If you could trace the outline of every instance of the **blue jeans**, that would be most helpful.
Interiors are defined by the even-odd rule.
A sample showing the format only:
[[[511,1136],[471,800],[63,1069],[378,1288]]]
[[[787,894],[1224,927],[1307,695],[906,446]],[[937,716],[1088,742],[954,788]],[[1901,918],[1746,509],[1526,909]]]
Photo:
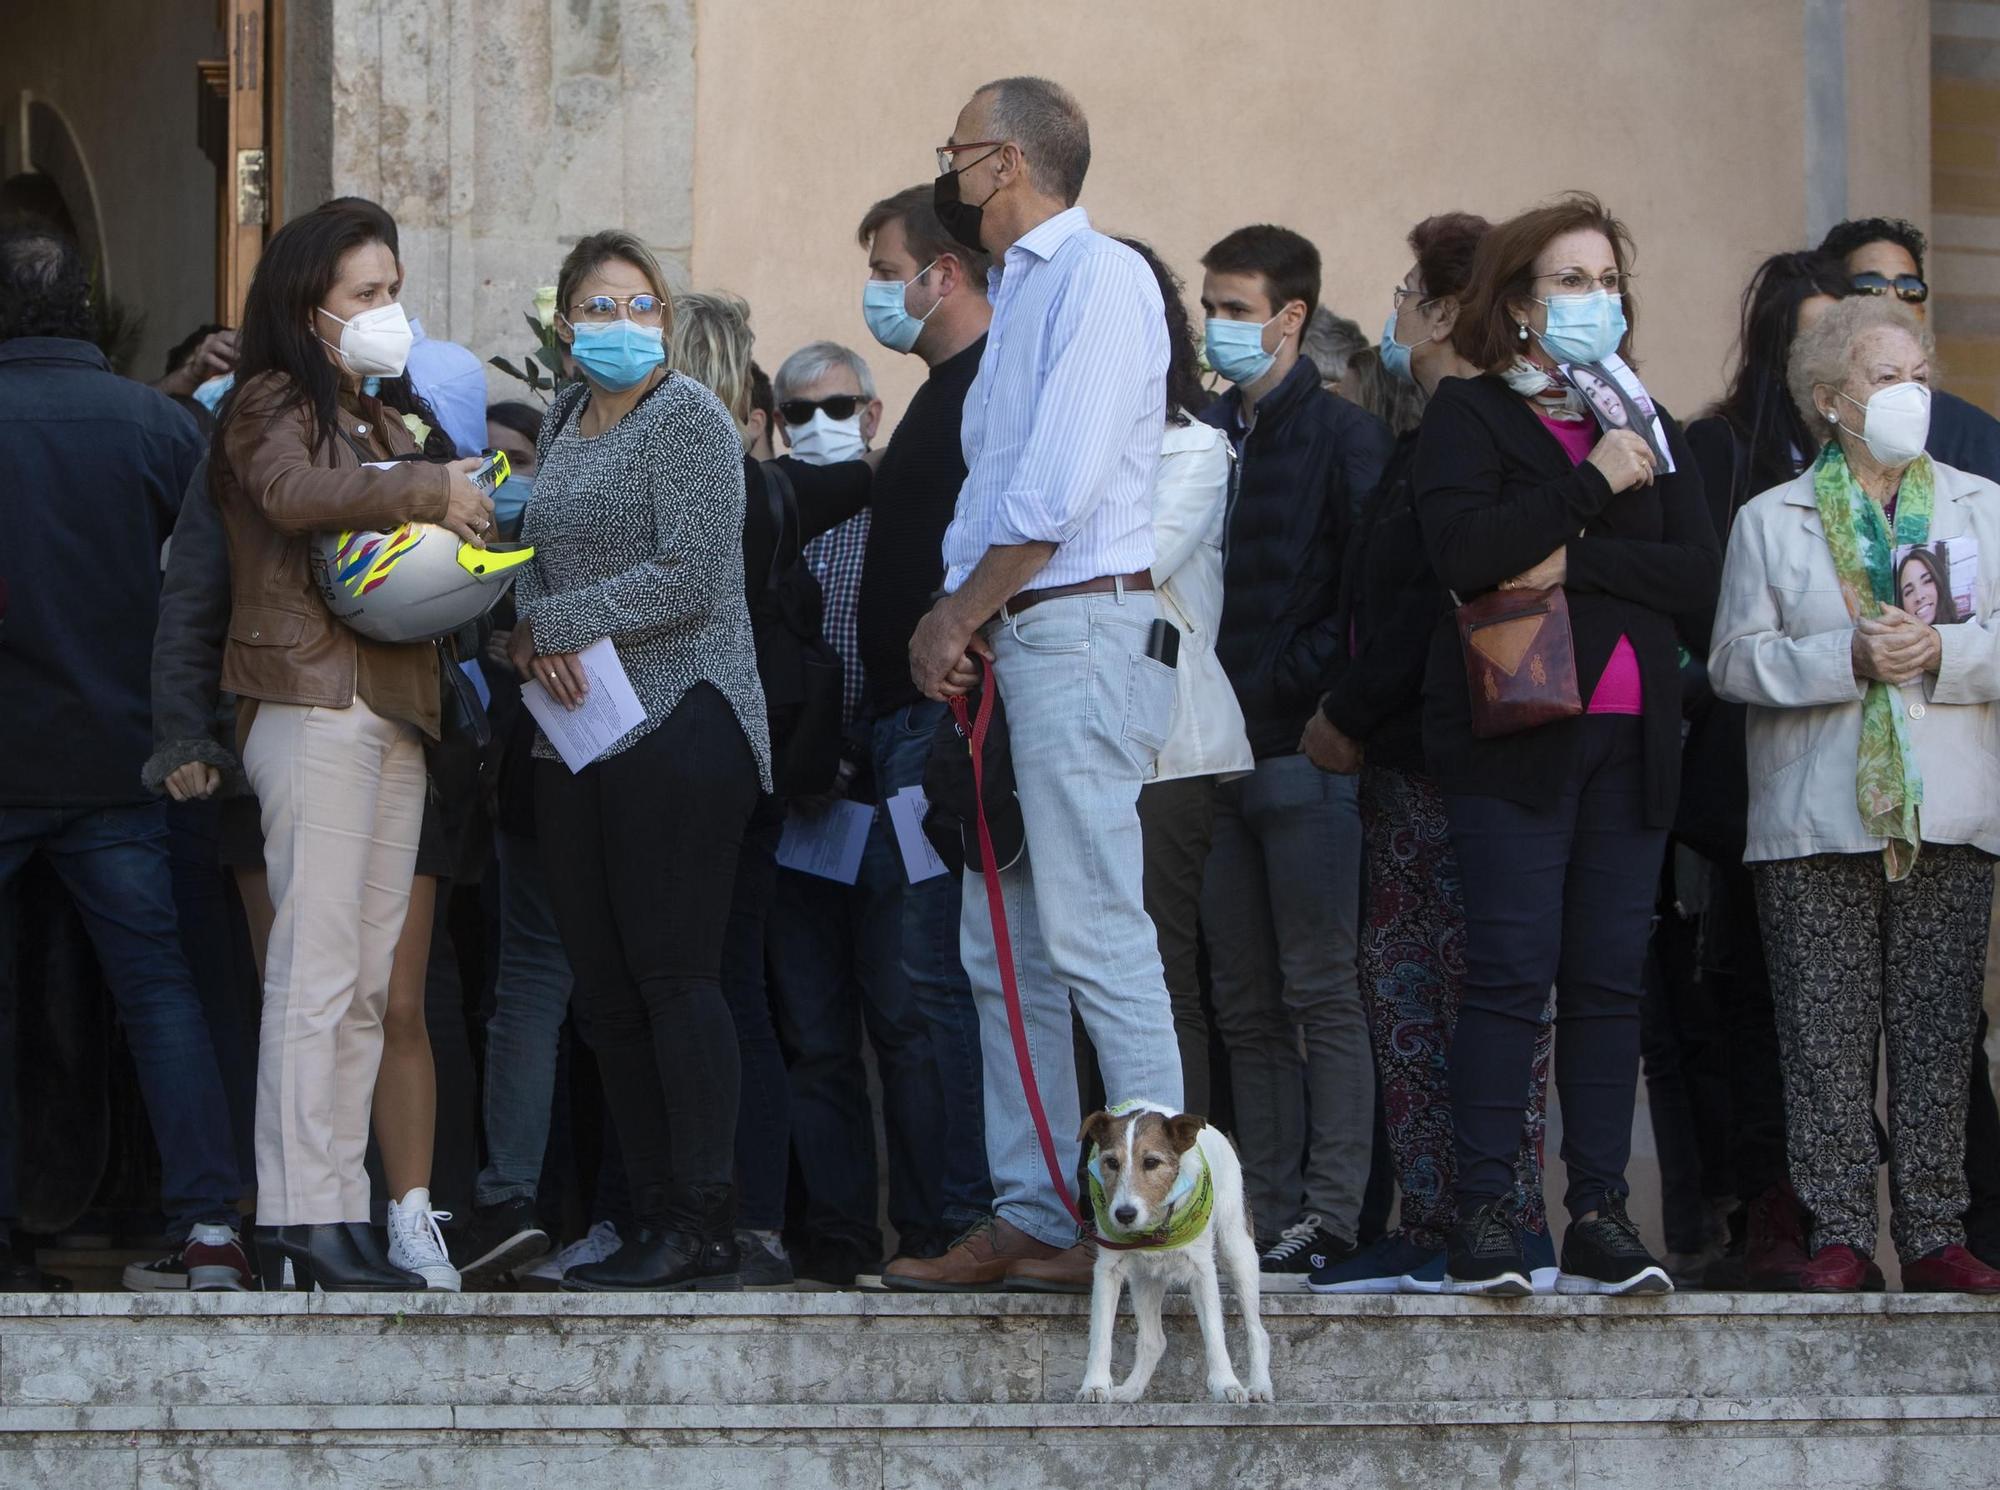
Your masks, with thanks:
[[[959,879],[947,873],[900,890],[901,966],[916,1008],[927,1023],[942,1103],[939,1129],[938,1214],[942,1229],[957,1235],[991,1212],[993,1195],[986,1156],[979,1016],[959,950],[961,897]],[[883,800],[908,786],[921,786],[934,732],[947,712],[943,704],[926,700],[877,718],[872,723],[875,779]]]
[[[1184,1100],[1180,1057],[1155,929],[1144,910],[1142,835],[1136,801],[1172,721],[1174,670],[1143,655],[1157,605],[1149,592],[1057,598],[989,624],[986,633],[1007,714],[1027,848],[1020,861],[1000,875],[1031,1058],[1065,1183],[1076,1173],[1079,1106],[1073,1042],[1072,1001],[1092,1042],[1110,1104],[1139,1098],[1179,1108]],[[1048,1245],[1068,1247],[1078,1230],[1054,1189],[1028,1111],[1005,1008],[986,893],[980,874],[967,871],[961,947],[980,1013],[985,1082],[987,1152],[1001,1218]]]
[[[567,1012],[573,984],[569,962],[555,923],[535,840],[501,830],[495,843],[502,888],[500,949],[493,1012],[485,1031],[486,1071],[484,1125],[488,1159],[476,1182],[475,1203],[485,1207],[520,1197],[535,1198],[548,1144],[561,1027]]]
[[[172,1237],[180,1238],[193,1223],[236,1223],[240,1186],[229,1112],[208,1025],[179,941],[165,818],[160,804],[93,809],[0,807],[0,891],[38,850],[46,854],[80,911],[122,1022],[161,1156],[162,1204]],[[15,1164],[19,1130],[11,1115],[12,1065],[0,1073],[0,1111],[13,1129],[0,1144],[0,1221],[13,1218],[17,1204]],[[0,935],[0,968],[12,967],[14,940],[11,924]]]
[[[1220,786],[1205,876],[1202,919],[1211,954],[1215,1021],[1229,1055],[1236,1124],[1252,1217],[1267,1240],[1308,1212],[1337,1237],[1354,1239],[1371,1160],[1375,1073],[1360,990],[1357,958],[1362,841],[1355,777],[1323,773],[1306,757],[1296,754],[1261,758],[1253,774]]]
[[[934,1239],[944,1227],[939,1215],[936,1151],[941,1138],[943,1100],[927,1022],[915,1005],[902,964],[902,891],[906,877],[886,809],[877,809],[855,886],[780,867],[766,941],[773,1012],[787,1054],[792,1106],[792,1146],[803,1180],[807,1232],[815,1242],[839,1242],[878,1258],[884,1242],[876,1222],[878,1192],[875,1133],[862,1056],[863,1028],[873,1048],[882,1087],[889,1181],[888,1217],[906,1243]]]

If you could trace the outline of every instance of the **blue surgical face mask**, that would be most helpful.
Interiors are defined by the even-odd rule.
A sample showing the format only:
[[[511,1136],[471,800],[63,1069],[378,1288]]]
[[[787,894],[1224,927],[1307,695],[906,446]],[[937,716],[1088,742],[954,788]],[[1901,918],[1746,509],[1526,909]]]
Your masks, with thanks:
[[[234,386],[235,378],[234,373],[225,373],[212,378],[197,386],[192,395],[212,415],[217,414],[224,399]]]
[[[572,357],[593,383],[613,393],[628,390],[645,380],[664,361],[663,328],[642,326],[626,318],[607,323],[582,323],[574,326],[574,340],[569,349]]]
[[[1279,317],[1274,315],[1264,323],[1208,318],[1205,327],[1205,353],[1209,365],[1227,381],[1240,385],[1255,382],[1269,371],[1275,360],[1275,352],[1263,350],[1262,330]]]
[[[492,492],[496,525],[502,538],[511,541],[518,539],[525,509],[532,498],[534,479],[531,474],[512,474]]]
[[[1400,312],[1392,309],[1384,328],[1377,352],[1385,369],[1393,376],[1407,383],[1416,384],[1412,361],[1412,352],[1417,348],[1438,340],[1436,333],[1422,341],[1406,345],[1396,340]]]
[[[1538,339],[1551,357],[1564,364],[1598,363],[1616,351],[1628,331],[1621,299],[1600,288],[1584,294],[1559,296],[1539,301],[1547,309],[1547,326]]]
[[[927,320],[941,302],[935,302],[922,318],[911,316],[906,309],[907,286],[921,279],[936,265],[934,260],[908,282],[869,280],[864,287],[863,314],[869,329],[879,343],[897,352],[909,352],[917,341]]]

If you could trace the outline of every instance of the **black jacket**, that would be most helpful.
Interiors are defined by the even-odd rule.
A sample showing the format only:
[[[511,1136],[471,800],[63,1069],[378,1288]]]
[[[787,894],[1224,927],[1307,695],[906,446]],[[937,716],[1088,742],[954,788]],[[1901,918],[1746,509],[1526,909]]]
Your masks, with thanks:
[[[185,763],[204,762],[222,773],[221,796],[239,795],[249,789],[233,747],[233,702],[225,700],[219,685],[231,606],[229,555],[220,514],[206,481],[207,461],[204,457],[188,486],[172,537],[161,585],[151,668],[152,752],[141,775],[147,789],[163,793],[165,778]]]
[[[1342,645],[1336,621],[1341,561],[1351,523],[1352,499],[1345,470],[1354,446],[1388,434],[1374,417],[1326,392],[1310,359],[1301,358],[1280,384],[1258,401],[1253,425],[1245,432],[1240,402],[1233,392],[1216,399],[1200,416],[1230,436],[1242,456],[1224,534],[1224,601],[1215,650],[1241,702],[1252,750],[1258,758],[1294,753]]]
[[[1419,433],[1412,431],[1399,438],[1378,490],[1365,502],[1347,550],[1336,622],[1340,646],[1321,710],[1330,722],[1364,747],[1368,763],[1411,773],[1426,773],[1422,734],[1422,694],[1431,641],[1438,622],[1452,610],[1450,598],[1432,568],[1417,514],[1412,481]]]
[[[1977,406],[1946,392],[1936,391],[1933,396],[1927,451],[1936,461],[2000,483],[2000,420]]]
[[[18,337],[0,345],[0,564],[0,805],[90,807],[146,802],[140,771],[152,747],[150,669],[160,581],[160,553],[202,449],[193,421],[165,395],[114,374],[99,349],[81,340]]]
[[[1617,495],[1589,462],[1576,465],[1526,402],[1491,375],[1443,382],[1425,412],[1416,463],[1417,509],[1440,581],[1468,601],[1567,546],[1566,592],[1573,627],[1579,687],[1587,702],[1621,635],[1629,638],[1641,672],[1645,723],[1648,825],[1670,826],[1678,795],[1680,724],[1679,644],[1705,653],[1705,626],[1719,592],[1720,554],[1694,459],[1672,418],[1660,410],[1677,471]],[[1447,616],[1434,631],[1425,689],[1425,746],[1434,773],[1446,791],[1499,797],[1543,811],[1554,806],[1575,765],[1581,737],[1578,720],[1567,720],[1493,740],[1474,738],[1457,626]]]

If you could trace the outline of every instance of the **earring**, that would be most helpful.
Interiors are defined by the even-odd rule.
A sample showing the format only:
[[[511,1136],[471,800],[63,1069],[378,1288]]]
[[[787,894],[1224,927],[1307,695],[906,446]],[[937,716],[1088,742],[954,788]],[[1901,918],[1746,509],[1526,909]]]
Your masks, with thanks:
[[[1528,329],[1524,322],[1517,323],[1519,340],[1526,341],[1529,335]]]

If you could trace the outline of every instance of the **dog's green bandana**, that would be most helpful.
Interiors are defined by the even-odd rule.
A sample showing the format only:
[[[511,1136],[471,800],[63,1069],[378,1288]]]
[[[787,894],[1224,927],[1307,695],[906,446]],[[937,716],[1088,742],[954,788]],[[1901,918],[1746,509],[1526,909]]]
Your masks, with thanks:
[[[1094,1145],[1087,1161],[1088,1187],[1097,1234],[1113,1242],[1150,1249],[1178,1248],[1193,1242],[1210,1223],[1214,1199],[1212,1175],[1198,1143],[1182,1155],[1179,1175],[1166,1200],[1166,1221],[1146,1234],[1127,1233],[1114,1224],[1108,1210],[1100,1168],[1100,1152]],[[1133,1100],[1110,1109],[1113,1116],[1125,1116],[1144,1105]]]

